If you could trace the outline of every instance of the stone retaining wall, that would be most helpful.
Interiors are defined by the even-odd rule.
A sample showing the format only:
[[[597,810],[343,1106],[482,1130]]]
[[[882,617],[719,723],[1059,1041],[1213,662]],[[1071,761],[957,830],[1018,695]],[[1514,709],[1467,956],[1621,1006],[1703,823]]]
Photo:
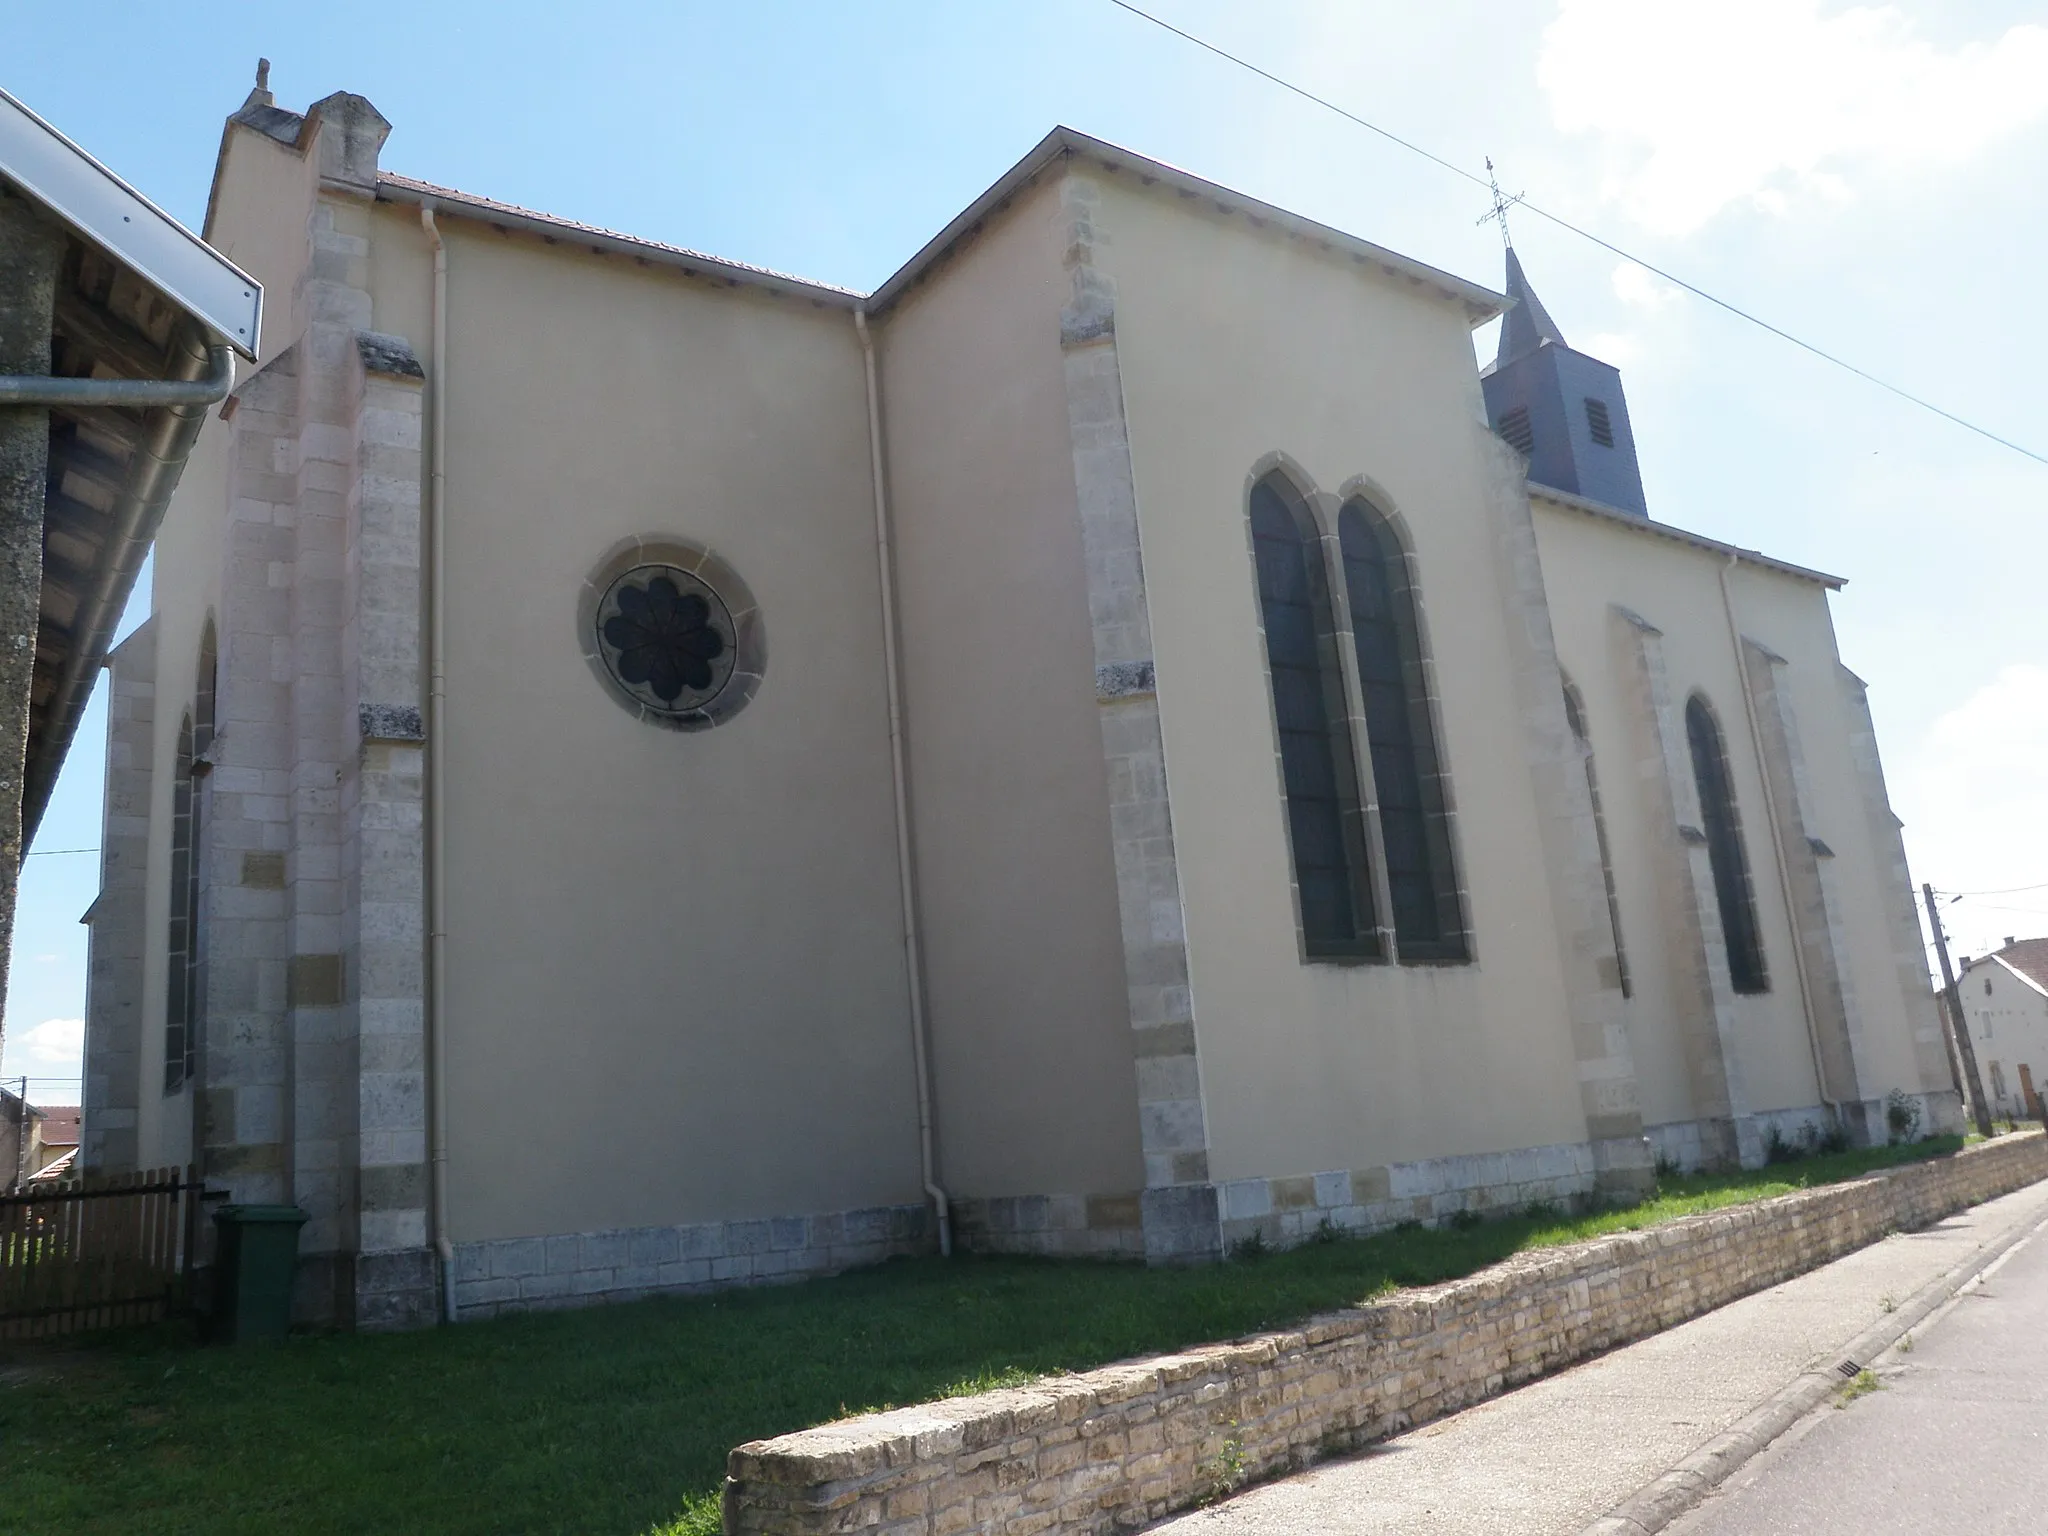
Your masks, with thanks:
[[[1212,1495],[1223,1485],[1281,1473],[1364,1445],[1798,1275],[1878,1239],[2048,1177],[2048,1139],[2028,1131],[1925,1164],[1514,1259],[1472,1277],[1312,1320],[1300,1328],[1105,1368],[1021,1388],[873,1415],[739,1447],[730,1454],[724,1509],[728,1536],[782,1536],[859,1530],[877,1536],[1118,1532],[1133,1529]]]

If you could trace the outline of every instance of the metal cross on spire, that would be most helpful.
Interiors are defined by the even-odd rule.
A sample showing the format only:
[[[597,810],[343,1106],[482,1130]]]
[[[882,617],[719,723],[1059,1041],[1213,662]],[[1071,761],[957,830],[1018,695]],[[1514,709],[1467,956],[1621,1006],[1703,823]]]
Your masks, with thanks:
[[[1504,248],[1511,249],[1512,245],[1508,222],[1508,213],[1511,208],[1524,200],[1525,193],[1518,193],[1510,197],[1504,196],[1499,186],[1494,165],[1489,156],[1485,160],[1493,205],[1492,210],[1474,222],[1482,225],[1490,221],[1499,223]]]

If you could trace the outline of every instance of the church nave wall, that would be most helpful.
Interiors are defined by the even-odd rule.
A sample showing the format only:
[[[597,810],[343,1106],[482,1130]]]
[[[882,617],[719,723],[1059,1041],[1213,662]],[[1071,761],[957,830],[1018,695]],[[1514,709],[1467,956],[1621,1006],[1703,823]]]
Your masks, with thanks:
[[[1561,662],[1582,693],[1608,807],[1614,866],[1635,994],[1627,1006],[1648,1124],[1661,1150],[1678,1159],[1704,1135],[1709,1158],[1716,1133],[1681,1129],[1727,1115],[1743,1156],[1757,1159],[1774,1125],[1791,1140],[1804,1123],[1826,1124],[1828,1098],[1840,1101],[1852,1136],[1883,1138],[1881,1101],[1889,1089],[1938,1095],[1899,984],[1889,906],[1909,896],[1872,843],[1869,789],[1857,770],[1824,586],[1800,576],[1743,561],[1729,571],[1727,603],[1720,590],[1726,557],[1539,494],[1536,513]],[[1766,965],[1768,990],[1743,995],[1730,983],[1685,735],[1685,707],[1696,696],[1710,704],[1727,754]],[[1728,607],[1743,645],[1739,667]]]
[[[1213,1176],[1225,1190],[1245,1180],[1320,1178],[1313,1170],[1364,1169],[1586,1144],[1588,1123],[1538,789],[1526,750],[1522,618],[1504,599],[1502,489],[1481,457],[1467,310],[1449,296],[1326,249],[1105,178],[1102,269],[1117,285],[1117,326],[1178,853]],[[1469,961],[1430,964],[1332,963],[1303,957],[1246,509],[1252,482],[1272,468],[1286,474],[1330,529],[1342,498],[1360,493],[1399,525],[1418,582],[1438,750],[1449,785],[1451,840],[1470,937]]]

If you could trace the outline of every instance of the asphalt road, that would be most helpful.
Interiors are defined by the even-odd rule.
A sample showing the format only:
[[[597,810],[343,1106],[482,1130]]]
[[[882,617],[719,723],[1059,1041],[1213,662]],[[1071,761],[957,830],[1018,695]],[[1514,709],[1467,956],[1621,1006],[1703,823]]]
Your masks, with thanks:
[[[2048,1220],[2048,1182],[1962,1212],[1922,1231],[1894,1236],[1792,1281],[1374,1447],[1163,1523],[1152,1530],[1186,1536],[1573,1536],[1816,1365],[1834,1365],[1844,1345],[1930,1283],[2008,1233]],[[2039,1519],[2005,1527],[1942,1517],[1904,1524],[1893,1519],[1896,1500],[1866,1502],[1855,1522],[1798,1526],[1724,1502],[1729,1523],[1699,1528],[1699,1532],[1853,1531],[1859,1536],[1894,1531],[2048,1531],[2048,1493]],[[2030,1481],[2048,1490],[2048,1460],[2031,1459],[2008,1439],[1997,1470],[1973,1472],[1986,1496],[2018,1505],[2016,1485]],[[2027,1371],[2040,1380],[2048,1341],[2048,1280],[2035,1280],[2032,1326],[2036,1349]],[[1849,1427],[1908,1401],[1905,1386],[1868,1396],[1834,1417]],[[1971,1298],[1929,1331],[1909,1359],[1934,1360],[1936,1334],[2002,1302]],[[2048,1274],[2048,1231],[2019,1249],[2036,1277]],[[2031,1432],[2047,1428],[2038,1397],[2016,1413]],[[1986,1288],[1996,1298],[2017,1290],[2001,1269]]]
[[[1969,1532],[1976,1536],[2048,1532],[2048,1228],[2019,1246],[1913,1334],[1911,1350],[1892,1350],[1876,1364],[1881,1389],[1811,1415],[1743,1469],[1695,1511],[1666,1529],[1670,1536],[1837,1536],[1869,1536],[1889,1532]]]

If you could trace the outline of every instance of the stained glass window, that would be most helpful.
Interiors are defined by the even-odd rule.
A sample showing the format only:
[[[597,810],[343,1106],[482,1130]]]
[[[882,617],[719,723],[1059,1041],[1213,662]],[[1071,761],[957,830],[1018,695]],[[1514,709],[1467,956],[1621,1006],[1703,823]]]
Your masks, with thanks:
[[[1338,531],[1390,897],[1397,952],[1401,959],[1458,960],[1467,956],[1444,790],[1415,605],[1405,550],[1389,521],[1367,501],[1354,497],[1340,511]]]
[[[1722,925],[1731,984],[1737,993],[1756,994],[1770,990],[1747,860],[1722,733],[1709,705],[1697,694],[1686,705],[1686,725],[1715,891]]]
[[[1254,486],[1250,500],[1251,525],[1289,833],[1305,951],[1312,957],[1372,957],[1379,951],[1364,853],[1355,765],[1350,752],[1342,683],[1331,641],[1333,631],[1320,541],[1311,514],[1286,482],[1271,475]]]
[[[733,619],[720,595],[696,576],[670,565],[641,565],[625,571],[613,581],[600,602],[596,618],[599,653],[612,677],[637,703],[658,713],[680,715],[702,710],[716,699],[733,675],[736,653]]]

